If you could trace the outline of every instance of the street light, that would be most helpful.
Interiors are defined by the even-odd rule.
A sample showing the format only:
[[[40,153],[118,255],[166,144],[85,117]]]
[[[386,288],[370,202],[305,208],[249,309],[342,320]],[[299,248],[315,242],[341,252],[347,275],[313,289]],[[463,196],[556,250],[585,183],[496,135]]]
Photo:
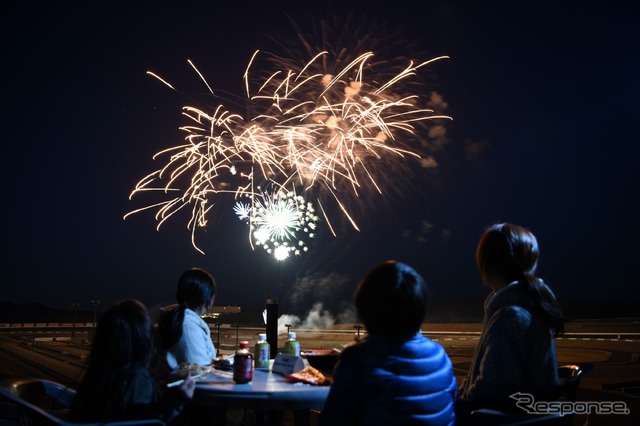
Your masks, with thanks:
[[[292,326],[291,324],[285,324],[285,327],[287,327],[287,337],[289,333],[289,331]]]
[[[357,330],[357,334],[356,341],[359,341],[360,337],[360,329],[364,327],[363,326],[358,324],[359,325],[354,325],[354,329],[355,327]]]
[[[97,309],[101,302],[101,300],[97,299],[93,299],[89,302],[94,306],[94,311],[93,322],[94,328],[96,325]]]
[[[219,352],[220,350],[220,333],[221,321],[218,320],[218,321],[214,323],[215,326],[217,330],[217,345],[216,347]]]
[[[74,310],[73,325],[72,330],[72,334],[71,338],[73,339],[75,334],[76,323],[77,317],[77,310],[79,309],[80,305],[79,303],[72,302],[72,306]]]
[[[236,348],[238,348],[239,336],[239,323],[236,323],[232,325],[235,326],[236,330]]]

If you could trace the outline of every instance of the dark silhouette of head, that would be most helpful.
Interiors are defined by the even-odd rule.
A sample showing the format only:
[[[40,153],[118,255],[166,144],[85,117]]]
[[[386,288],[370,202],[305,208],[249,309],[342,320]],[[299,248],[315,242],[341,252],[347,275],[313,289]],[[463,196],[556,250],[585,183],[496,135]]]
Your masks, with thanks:
[[[535,236],[528,230],[521,226],[508,223],[499,223],[491,226],[484,232],[479,241],[476,251],[476,262],[483,282],[487,285],[498,282],[501,287],[515,281],[524,283],[529,293],[540,309],[546,322],[556,335],[561,334],[564,330],[564,316],[555,296],[548,286],[536,275],[536,271],[540,254],[538,242]]]
[[[490,226],[481,237],[476,249],[476,262],[483,281],[487,283],[492,276],[503,280],[507,283],[522,279],[527,276],[535,276],[539,255],[539,249],[537,240],[531,232],[520,226],[507,223],[501,223]]]
[[[156,348],[153,324],[146,307],[140,302],[134,299],[129,299],[112,304],[101,316],[98,322],[84,378],[73,401],[70,412],[73,419],[80,421],[105,421],[118,418],[124,414],[125,406],[123,395],[136,368],[150,368],[155,359]]]
[[[190,309],[195,310],[205,305],[213,305],[216,292],[216,283],[214,278],[208,272],[203,269],[197,268],[192,268],[182,273],[178,282],[176,294],[176,299],[179,304]]]
[[[428,295],[426,285],[423,279],[414,269],[407,265],[396,261],[386,261],[376,266],[367,273],[358,285],[354,296],[354,300],[357,311],[369,334],[388,336],[388,337],[413,335],[419,331],[426,313]]]
[[[114,304],[105,311],[100,318],[97,326],[91,353],[91,360],[93,364],[119,369],[141,366],[147,367],[154,354],[155,346],[153,323],[145,306],[140,302],[134,299],[128,299]]]
[[[201,315],[212,308],[214,303],[216,292],[216,282],[212,275],[203,269],[199,268],[192,268],[182,273],[178,281],[176,293],[176,298],[178,306],[162,315],[159,320],[158,325],[158,331],[160,339],[160,346],[163,351],[166,351],[178,342],[182,336],[183,332],[183,324],[185,316],[185,310],[189,309]]]

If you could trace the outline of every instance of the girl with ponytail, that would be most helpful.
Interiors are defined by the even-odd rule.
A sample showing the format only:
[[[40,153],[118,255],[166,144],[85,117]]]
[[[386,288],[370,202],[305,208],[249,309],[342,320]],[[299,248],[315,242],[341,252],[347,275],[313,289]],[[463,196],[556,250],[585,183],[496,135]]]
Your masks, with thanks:
[[[539,256],[539,247],[535,236],[523,227],[507,223],[491,225],[481,237],[476,250],[476,262],[483,283],[492,289],[484,304],[483,330],[467,377],[460,390],[460,406],[477,406],[501,408],[512,406],[514,401],[510,396],[519,392],[532,394],[535,398],[542,398],[551,393],[558,384],[557,361],[554,338],[564,330],[564,322],[561,309],[551,289],[535,275]]]
[[[188,362],[203,365],[210,365],[215,357],[216,352],[211,339],[209,325],[200,317],[212,309],[214,303],[216,291],[216,283],[213,277],[205,270],[198,268],[194,268],[184,272],[179,279],[176,294],[177,305],[163,314],[158,323],[158,329],[161,346],[166,355],[167,364],[170,369],[176,369],[181,363]]]

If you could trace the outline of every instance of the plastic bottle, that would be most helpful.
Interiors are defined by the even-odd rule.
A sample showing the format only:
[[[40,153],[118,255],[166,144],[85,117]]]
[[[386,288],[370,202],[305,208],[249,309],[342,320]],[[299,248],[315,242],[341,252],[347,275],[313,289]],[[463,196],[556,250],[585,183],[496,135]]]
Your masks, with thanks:
[[[247,383],[251,381],[253,377],[253,357],[249,350],[249,341],[239,341],[239,347],[234,357],[233,379],[237,384]]]
[[[266,334],[262,333],[258,335],[258,340],[255,346],[255,358],[254,360],[255,364],[255,368],[259,368],[263,369],[265,368],[269,368],[270,362],[270,346],[267,340]]]
[[[297,337],[295,332],[289,332],[288,336],[289,336],[288,340],[285,342],[285,346],[284,349],[286,354],[297,356],[300,356],[300,344],[298,340],[297,342]]]

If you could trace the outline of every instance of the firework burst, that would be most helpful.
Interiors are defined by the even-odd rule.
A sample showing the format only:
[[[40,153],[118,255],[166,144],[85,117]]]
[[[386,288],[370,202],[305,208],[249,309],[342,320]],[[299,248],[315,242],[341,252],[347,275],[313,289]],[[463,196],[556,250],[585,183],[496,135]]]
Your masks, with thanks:
[[[315,237],[316,225],[319,219],[312,204],[305,201],[303,197],[291,192],[280,191],[273,194],[263,192],[261,196],[253,198],[253,205],[237,202],[234,209],[239,218],[246,221],[250,229],[250,235],[257,246],[261,247],[271,254],[278,260],[285,260],[290,254],[299,255],[308,250],[306,239]]]
[[[384,62],[374,62],[375,54],[368,51],[348,59],[342,54],[334,58],[328,51],[318,51],[302,66],[280,56],[270,55],[268,63],[277,70],[253,79],[252,74],[260,54],[256,51],[248,65],[244,77],[250,115],[245,117],[229,112],[221,105],[209,112],[192,106],[183,107],[183,114],[190,122],[181,128],[186,134],[184,144],[161,151],[153,158],[168,157],[166,165],[142,179],[131,193],[130,198],[142,192],[159,191],[170,197],[165,200],[130,212],[125,217],[149,209],[155,209],[158,227],[183,208],[191,211],[187,226],[191,231],[193,245],[197,250],[195,231],[206,226],[215,198],[227,194],[235,200],[246,198],[248,203],[237,202],[233,209],[240,219],[248,220],[250,240],[280,259],[308,250],[299,233],[311,236],[319,219],[312,204],[295,194],[315,195],[319,210],[331,232],[335,234],[322,200],[333,200],[354,228],[358,229],[357,222],[347,206],[346,198],[353,200],[369,190],[381,195],[391,179],[377,171],[382,167],[403,170],[394,166],[412,159],[418,160],[422,157],[417,129],[427,121],[450,118],[435,113],[419,95],[406,91],[420,69],[442,57],[416,63],[406,60],[405,66],[390,73],[373,73],[374,69],[384,68]],[[269,193],[255,189],[263,185],[274,189]],[[196,67],[189,61],[212,93],[211,88]],[[149,73],[172,89],[170,84],[155,74]],[[336,63],[347,64],[338,68]]]

